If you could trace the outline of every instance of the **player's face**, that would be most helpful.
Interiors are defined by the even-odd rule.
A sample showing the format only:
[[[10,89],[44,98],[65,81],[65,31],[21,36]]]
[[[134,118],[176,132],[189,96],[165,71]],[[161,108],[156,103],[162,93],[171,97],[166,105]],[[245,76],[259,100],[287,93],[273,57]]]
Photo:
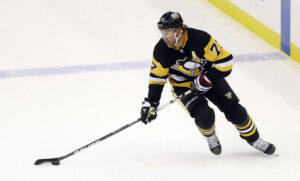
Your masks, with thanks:
[[[169,46],[174,46],[176,40],[174,36],[174,33],[172,29],[163,29],[165,30],[160,30],[160,31],[162,35],[162,37],[165,43]]]

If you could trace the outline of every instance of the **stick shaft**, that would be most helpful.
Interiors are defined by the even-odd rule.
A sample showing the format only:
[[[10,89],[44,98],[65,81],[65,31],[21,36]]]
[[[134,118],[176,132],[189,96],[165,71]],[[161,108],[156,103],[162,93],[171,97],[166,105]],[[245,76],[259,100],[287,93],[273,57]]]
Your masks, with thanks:
[[[141,121],[140,117],[139,119],[136,120],[128,124],[127,124],[120,128],[98,139],[80,148],[68,154],[57,158],[60,161],[71,156],[80,152],[102,141],[124,130]],[[188,91],[181,95],[180,95],[174,99],[168,102],[163,105],[159,106],[157,109],[157,111],[159,111],[167,107],[175,102],[180,99],[191,93],[191,91]]]

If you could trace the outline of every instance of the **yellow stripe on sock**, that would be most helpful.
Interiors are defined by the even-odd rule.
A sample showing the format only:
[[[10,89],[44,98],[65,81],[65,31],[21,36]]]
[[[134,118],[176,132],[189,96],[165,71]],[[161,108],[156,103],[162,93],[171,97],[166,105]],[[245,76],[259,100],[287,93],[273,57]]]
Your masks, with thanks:
[[[211,128],[206,130],[201,128],[197,125],[197,127],[202,135],[209,136],[214,134],[215,130],[215,125]]]
[[[252,118],[250,116],[249,118],[249,122],[246,124],[248,125],[246,125],[242,127],[241,127],[237,125],[236,124],[236,128],[240,130],[245,129],[250,126],[252,122]]]
[[[204,133],[201,132],[202,135],[209,136],[213,135],[215,131],[213,131],[213,132],[208,134]]]
[[[207,132],[209,132],[215,128],[215,126],[213,126],[209,129],[203,129],[199,127],[198,127],[200,131]]]
[[[248,137],[254,134],[256,130],[256,126],[255,124],[253,129],[250,133],[244,134],[240,134],[241,136]]]

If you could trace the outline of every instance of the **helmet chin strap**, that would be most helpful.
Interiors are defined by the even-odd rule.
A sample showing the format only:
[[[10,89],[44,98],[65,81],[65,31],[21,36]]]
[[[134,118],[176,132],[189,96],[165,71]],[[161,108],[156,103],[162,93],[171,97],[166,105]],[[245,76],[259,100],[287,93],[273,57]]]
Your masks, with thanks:
[[[176,40],[174,46],[176,46],[178,42],[178,41],[181,36],[183,32],[183,30],[180,30],[180,34],[176,37],[176,31],[174,31],[174,37]]]

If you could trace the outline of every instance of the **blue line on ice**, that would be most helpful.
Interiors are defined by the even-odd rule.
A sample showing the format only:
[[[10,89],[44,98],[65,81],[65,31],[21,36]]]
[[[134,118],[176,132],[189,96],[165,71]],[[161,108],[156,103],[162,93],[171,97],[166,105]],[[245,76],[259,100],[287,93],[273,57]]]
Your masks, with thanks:
[[[9,70],[0,70],[0,79],[12,78],[17,77],[34,77],[54,75],[63,74],[68,74],[79,73],[92,72],[115,71],[127,70],[134,69],[140,69],[149,68],[151,62],[149,59],[148,61],[126,62],[119,63],[101,64],[82,65],[68,66],[55,67],[41,68],[23,69]],[[288,58],[279,52],[273,53],[250,54],[236,55],[234,57],[234,61],[237,62],[252,61],[275,60],[280,60]]]

